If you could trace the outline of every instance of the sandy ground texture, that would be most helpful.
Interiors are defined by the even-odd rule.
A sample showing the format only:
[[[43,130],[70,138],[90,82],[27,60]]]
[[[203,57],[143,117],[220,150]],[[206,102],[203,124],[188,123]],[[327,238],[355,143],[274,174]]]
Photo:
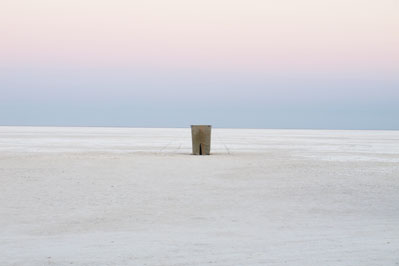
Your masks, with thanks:
[[[113,265],[310,265],[399,265],[399,131],[344,131],[213,129],[212,156],[192,156],[190,129],[76,128],[16,127],[0,127],[0,266],[15,265],[88,265],[92,266]]]

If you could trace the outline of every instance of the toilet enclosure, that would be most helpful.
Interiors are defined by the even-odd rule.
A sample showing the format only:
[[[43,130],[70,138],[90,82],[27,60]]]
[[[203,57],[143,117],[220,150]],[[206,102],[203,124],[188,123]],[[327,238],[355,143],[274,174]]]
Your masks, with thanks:
[[[210,153],[211,139],[211,125],[193,125],[191,126],[192,136],[192,150],[194,155],[209,155]]]

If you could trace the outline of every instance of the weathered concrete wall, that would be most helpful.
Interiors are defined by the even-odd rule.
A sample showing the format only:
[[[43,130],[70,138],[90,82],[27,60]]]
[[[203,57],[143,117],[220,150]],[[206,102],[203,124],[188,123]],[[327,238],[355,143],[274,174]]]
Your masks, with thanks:
[[[192,136],[192,146],[193,154],[196,155],[208,155],[210,154],[211,142],[211,128],[213,128],[209,125],[193,125],[191,126]]]

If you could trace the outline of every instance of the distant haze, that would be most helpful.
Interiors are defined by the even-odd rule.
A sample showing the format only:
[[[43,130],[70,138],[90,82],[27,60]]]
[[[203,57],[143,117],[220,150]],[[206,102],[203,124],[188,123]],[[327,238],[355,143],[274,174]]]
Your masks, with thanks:
[[[0,125],[110,126],[157,127],[185,127],[191,124],[211,124],[217,127],[358,129],[399,129],[399,2],[395,0],[284,0],[278,1],[256,0],[168,0],[133,1],[129,0],[18,0],[3,0],[0,5]]]

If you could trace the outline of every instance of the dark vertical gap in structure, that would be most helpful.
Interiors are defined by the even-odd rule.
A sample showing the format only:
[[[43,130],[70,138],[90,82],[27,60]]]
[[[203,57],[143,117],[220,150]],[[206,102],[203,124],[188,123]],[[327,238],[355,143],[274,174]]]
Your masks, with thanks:
[[[200,144],[199,150],[199,154],[202,155],[202,144]]]

